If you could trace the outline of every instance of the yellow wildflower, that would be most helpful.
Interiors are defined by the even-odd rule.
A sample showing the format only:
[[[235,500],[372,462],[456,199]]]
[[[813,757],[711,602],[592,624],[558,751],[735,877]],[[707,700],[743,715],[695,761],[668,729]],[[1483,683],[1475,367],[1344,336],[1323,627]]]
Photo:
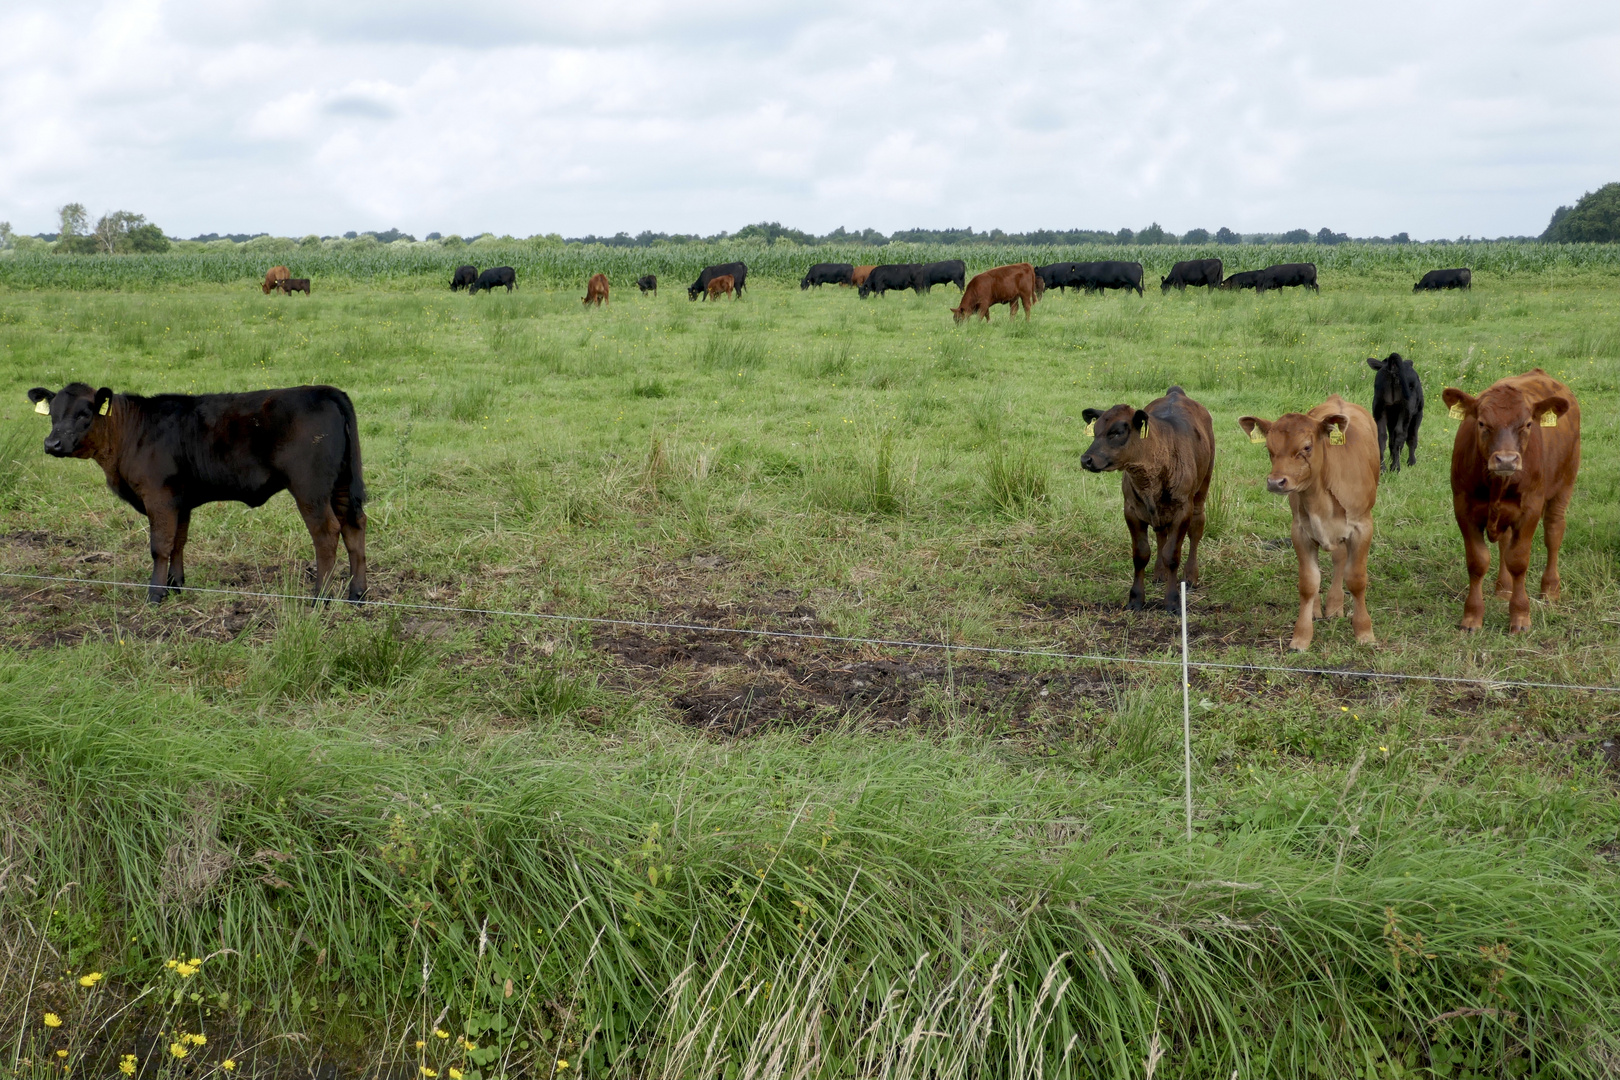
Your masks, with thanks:
[[[228,1058],[221,1062],[221,1068],[227,1071],[234,1071],[236,1064],[233,1059]]]
[[[415,1045],[416,1049],[420,1050],[424,1048],[426,1044],[424,1040],[416,1040]]]
[[[168,1050],[175,1059],[182,1059],[189,1055],[188,1047],[181,1042],[177,1041],[171,1043]]]
[[[436,1071],[425,1066],[420,1067],[421,1074],[429,1080],[433,1080],[438,1075]]]
[[[559,1059],[557,1063],[557,1070],[566,1070],[569,1066],[568,1060]]]
[[[473,1042],[465,1036],[463,1036],[460,1044],[462,1048],[468,1051],[473,1051],[478,1049],[477,1044]]]
[[[205,1035],[201,1033],[186,1036],[187,1040],[195,1045],[200,1046],[206,1045],[207,1039]]]
[[[43,1017],[43,1022],[46,1027],[54,1029],[62,1026],[63,1022],[59,1016],[52,1012],[46,1012]]]
[[[463,1080],[464,1074],[460,1069],[454,1067],[448,1068],[448,1074],[449,1080]]]
[[[60,1058],[67,1058],[69,1051],[65,1049],[60,1049],[56,1051],[56,1056]]]
[[[441,1040],[449,1038],[450,1033],[440,1028],[434,1028],[434,1035]]]
[[[127,1076],[133,1076],[136,1071],[137,1063],[136,1056],[132,1054],[128,1054],[123,1056],[119,1063],[118,1068],[121,1073]]]
[[[80,977],[78,981],[82,987],[93,987],[102,980],[103,976],[100,972],[91,972]]]

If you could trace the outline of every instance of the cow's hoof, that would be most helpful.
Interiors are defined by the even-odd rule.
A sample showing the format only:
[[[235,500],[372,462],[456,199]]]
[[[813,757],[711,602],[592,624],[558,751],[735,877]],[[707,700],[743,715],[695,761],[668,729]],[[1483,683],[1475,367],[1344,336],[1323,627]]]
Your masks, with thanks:
[[[1296,638],[1290,642],[1290,647],[1291,651],[1302,653],[1309,652],[1311,641],[1307,640],[1302,641]]]
[[[1377,644],[1377,640],[1373,632],[1369,631],[1364,634],[1356,634],[1356,642],[1361,645],[1373,645]]]
[[[149,587],[147,598],[150,604],[159,604],[164,600],[168,590],[164,587],[158,586]]]
[[[1459,629],[1466,633],[1472,634],[1477,632],[1481,629],[1480,625],[1471,624],[1465,621],[1459,624]]]
[[[364,601],[366,595],[365,590],[358,590],[350,589],[346,597],[347,602],[354,603],[358,603]]]

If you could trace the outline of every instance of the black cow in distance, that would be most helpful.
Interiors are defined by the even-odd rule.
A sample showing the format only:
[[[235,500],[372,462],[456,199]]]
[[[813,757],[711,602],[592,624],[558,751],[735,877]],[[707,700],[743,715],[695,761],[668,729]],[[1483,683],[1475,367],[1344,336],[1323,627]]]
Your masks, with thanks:
[[[920,293],[929,292],[934,284],[954,284],[962,291],[965,287],[965,261],[958,259],[934,262],[922,265],[915,276],[913,284],[914,290]]]
[[[1428,271],[1413,287],[1413,292],[1433,290],[1455,289],[1459,288],[1471,290],[1471,268],[1454,268]]]
[[[1383,360],[1368,357],[1366,363],[1376,371],[1374,390],[1373,415],[1377,428],[1381,467],[1393,472],[1401,471],[1401,448],[1407,447],[1407,465],[1415,465],[1415,451],[1424,408],[1424,394],[1422,384],[1413,364],[1398,353],[1392,353]],[[1387,443],[1388,463],[1383,463]]]
[[[1223,264],[1220,258],[1180,261],[1175,263],[1169,275],[1161,278],[1161,293],[1167,293],[1172,287],[1182,291],[1189,286],[1206,286],[1211,289],[1220,286],[1223,275]]]
[[[470,288],[478,278],[478,269],[471,265],[461,265],[454,270],[450,285],[451,291],[457,291],[463,288]]]
[[[688,287],[689,300],[696,300],[701,293],[707,300],[708,284],[715,278],[722,276],[730,276],[733,280],[733,297],[739,298],[744,290],[748,269],[744,262],[712,265],[705,268],[694,283]]]
[[[1256,291],[1260,293],[1274,289],[1289,287],[1306,287],[1319,292],[1316,266],[1312,262],[1298,264],[1276,264],[1261,270],[1255,280]]]
[[[859,297],[864,299],[873,292],[882,297],[888,291],[910,288],[916,290],[917,272],[922,268],[920,264],[889,264],[874,267],[866,279],[859,287]]]
[[[853,264],[843,263],[819,263],[810,267],[800,282],[801,291],[806,290],[813,286],[818,287],[826,284],[849,285],[853,283],[854,268]]]
[[[647,274],[639,277],[636,282],[638,288],[644,297],[650,291],[656,298],[657,290],[657,277],[651,274]]]
[[[515,270],[508,266],[487,269],[478,274],[477,278],[469,287],[469,296],[481,290],[486,291],[491,291],[495,288],[504,285],[507,291],[511,292],[515,286]]]

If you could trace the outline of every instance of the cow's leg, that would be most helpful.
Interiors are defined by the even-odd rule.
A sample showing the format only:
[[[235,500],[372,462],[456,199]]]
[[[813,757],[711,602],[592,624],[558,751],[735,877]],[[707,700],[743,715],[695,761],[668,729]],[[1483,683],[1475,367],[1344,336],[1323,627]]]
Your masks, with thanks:
[[[1330,550],[1332,565],[1330,586],[1326,596],[1323,617],[1328,618],[1342,617],[1344,613],[1344,590],[1346,573],[1351,554],[1349,541],[1345,540],[1334,545]]]
[[[1290,647],[1296,651],[1308,651],[1314,635],[1313,621],[1316,612],[1320,589],[1319,546],[1313,538],[1304,534],[1296,521],[1292,536],[1298,563],[1298,592],[1300,603],[1296,624]]]
[[[1372,526],[1369,518],[1366,530],[1354,530],[1346,542],[1348,562],[1345,584],[1353,599],[1352,624],[1357,643],[1365,645],[1376,643],[1365,595],[1368,579],[1367,566],[1372,536]]]
[[[1504,542],[1502,553],[1505,565],[1511,576],[1512,590],[1509,602],[1509,634],[1518,633],[1529,629],[1531,625],[1530,608],[1527,587],[1527,576],[1533,539],[1540,515],[1526,511],[1513,531],[1511,545]]]
[[[188,507],[176,511],[176,525],[167,575],[167,585],[175,587],[183,586],[185,582],[184,563],[184,550],[188,537],[191,511]]]
[[[1499,571],[1494,589],[1497,599],[1511,600],[1514,587],[1512,574],[1509,568],[1509,551],[1513,542],[1514,530],[1506,530],[1502,535],[1498,544],[1498,563]]]
[[[153,603],[160,603],[165,596],[178,521],[178,515],[175,508],[154,498],[143,498],[149,520],[149,544],[153,565],[149,581],[148,600]]]
[[[1385,454],[1388,435],[1388,428],[1386,416],[1380,414],[1376,420],[1377,438],[1379,450],[1381,469],[1385,469],[1389,467],[1385,462]]]
[[[1547,550],[1547,563],[1541,579],[1540,589],[1543,600],[1556,603],[1560,598],[1561,582],[1558,567],[1559,552],[1565,530],[1567,505],[1572,493],[1572,489],[1549,501],[1544,512],[1542,525],[1544,542]]]
[[[1141,610],[1145,604],[1145,590],[1144,571],[1151,555],[1146,523],[1137,519],[1127,512],[1125,516],[1126,523],[1131,534],[1134,575],[1127,605],[1128,609],[1134,611]]]
[[[316,555],[316,572],[315,593],[318,597],[324,595],[335,564],[336,550],[341,529],[338,517],[334,512],[329,498],[314,500],[298,497],[296,501],[301,515],[311,535]]]
[[[1420,417],[1411,417],[1408,421],[1406,434],[1407,456],[1407,462],[1408,466],[1415,465],[1415,455],[1418,438],[1418,431],[1420,424]]]
[[[365,543],[366,517],[362,512],[354,515],[356,522],[341,521],[341,534],[343,543],[348,553],[351,579],[347,595],[348,600],[357,601],[363,598],[366,592],[366,562]]]
[[[1178,614],[1180,610],[1181,552],[1182,544],[1188,530],[1190,515],[1185,512],[1167,529],[1158,530],[1158,561],[1166,582],[1164,602],[1165,609],[1172,614]]]
[[[1189,546],[1183,576],[1190,590],[1200,584],[1198,557],[1198,550],[1206,525],[1205,505],[1207,494],[1207,486],[1195,495],[1188,521]]]
[[[1454,500],[1454,512],[1464,543],[1467,569],[1469,576],[1469,589],[1460,626],[1463,630],[1473,631],[1482,628],[1484,612],[1483,580],[1489,570],[1490,560],[1490,547],[1479,526],[1467,512],[1461,496]]]
[[[1032,304],[1032,298],[1030,293],[1027,292],[1022,294],[1022,298],[1026,323],[1030,320]]]

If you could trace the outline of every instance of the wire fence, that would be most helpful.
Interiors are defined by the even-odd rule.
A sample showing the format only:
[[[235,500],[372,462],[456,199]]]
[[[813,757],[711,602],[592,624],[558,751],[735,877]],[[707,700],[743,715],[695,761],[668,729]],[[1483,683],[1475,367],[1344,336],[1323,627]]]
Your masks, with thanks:
[[[1186,611],[1181,614],[1184,652],[1180,660],[1007,647],[720,626],[698,623],[619,618],[389,600],[362,599],[342,602],[351,606],[472,616],[495,616],[578,625],[693,633],[970,654],[1151,667],[1351,678],[1472,686],[1490,689],[1543,689],[1620,695],[1620,686],[1484,677],[1451,676],[1302,666],[1272,665],[1190,660],[1185,651]],[[0,578],[91,587],[147,589],[150,583],[0,571]],[[199,586],[166,586],[172,592],[303,602],[312,600],[310,595]]]

